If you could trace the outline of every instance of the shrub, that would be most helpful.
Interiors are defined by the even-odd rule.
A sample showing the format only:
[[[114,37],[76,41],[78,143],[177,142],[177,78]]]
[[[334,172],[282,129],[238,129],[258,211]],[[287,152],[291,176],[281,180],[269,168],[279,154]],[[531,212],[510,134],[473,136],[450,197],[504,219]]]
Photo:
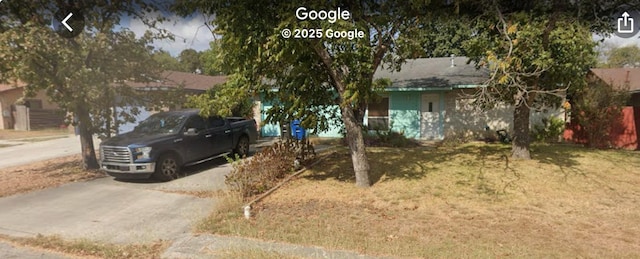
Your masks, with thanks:
[[[559,136],[563,134],[565,126],[565,122],[561,119],[556,117],[549,118],[542,118],[542,124],[538,124],[534,125],[534,128],[532,132],[532,139],[536,141],[543,142],[554,142],[558,141]]]
[[[288,139],[283,142],[278,142],[271,146],[265,148],[250,158],[244,159],[237,157],[228,159],[232,164],[232,171],[226,176],[225,183],[231,190],[240,193],[243,198],[248,198],[262,193],[272,188],[282,179],[291,173],[300,166],[306,164],[315,157],[315,152],[312,144],[307,140],[300,141],[292,139]]]
[[[622,108],[629,99],[628,85],[619,86],[613,87],[601,81],[590,81],[588,87],[581,88],[575,95],[571,109],[571,113],[575,120],[580,127],[586,137],[587,147],[606,148],[611,146],[610,140],[610,133],[612,128],[618,127],[621,121]]]

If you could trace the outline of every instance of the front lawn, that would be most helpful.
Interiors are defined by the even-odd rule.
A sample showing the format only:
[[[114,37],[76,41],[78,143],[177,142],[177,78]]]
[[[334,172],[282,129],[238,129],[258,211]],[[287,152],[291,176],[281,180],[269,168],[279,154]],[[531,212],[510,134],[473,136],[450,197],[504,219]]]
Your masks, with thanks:
[[[368,148],[374,186],[366,190],[355,187],[348,151],[343,149],[327,160],[257,204],[253,210],[254,218],[245,221],[239,206],[223,206],[200,225],[200,231],[226,235],[236,235],[337,249],[354,250],[365,254],[436,258],[491,257],[640,257],[640,153],[629,151],[611,151],[593,150],[567,145],[536,145],[532,147],[533,161],[514,161],[509,158],[510,147],[496,144],[473,143],[451,148]]]

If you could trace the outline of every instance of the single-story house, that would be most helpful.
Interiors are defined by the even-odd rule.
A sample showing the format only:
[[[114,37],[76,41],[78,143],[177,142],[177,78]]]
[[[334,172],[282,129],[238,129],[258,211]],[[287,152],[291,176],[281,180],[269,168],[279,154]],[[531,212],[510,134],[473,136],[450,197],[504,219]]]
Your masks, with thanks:
[[[49,100],[44,91],[39,91],[34,97],[28,98],[24,98],[24,88],[25,84],[21,82],[13,84],[0,84],[0,129],[5,129],[28,130],[33,129],[58,127],[64,124],[65,113],[59,109],[57,105]],[[28,113],[26,107],[30,108]]]
[[[478,69],[464,57],[458,57],[446,58],[425,58],[408,60],[398,72],[387,70],[382,68],[377,71],[373,78],[387,78],[391,80],[391,85],[386,88],[380,102],[370,104],[366,113],[364,123],[378,129],[389,128],[394,131],[403,133],[409,138],[432,140],[440,140],[447,136],[457,134],[471,134],[478,135],[482,134],[488,125],[492,130],[503,129],[512,129],[513,113],[513,108],[505,105],[486,111],[478,111],[472,106],[470,96],[477,88],[482,86],[489,77],[489,72],[484,69]],[[532,125],[541,123],[542,119],[553,115],[564,120],[564,110],[560,108],[553,108],[543,111],[532,111],[531,121]],[[280,135],[279,125],[264,125],[261,132],[262,136],[275,136]],[[339,137],[341,125],[335,125],[331,130],[316,134],[323,137]],[[262,113],[272,106],[269,102],[263,101],[260,105]],[[338,112],[337,106],[327,112]]]
[[[60,110],[57,105],[49,100],[44,91],[39,91],[34,98],[24,98],[24,83],[19,82],[16,84],[0,84],[0,115],[0,129],[7,129],[28,130],[32,129],[58,127],[64,123],[65,112]],[[173,71],[164,71],[161,75],[159,80],[144,83],[138,82],[127,82],[128,85],[139,91],[159,91],[182,87],[186,94],[199,94],[204,92],[215,85],[226,82],[226,76],[210,76],[192,73]],[[136,117],[138,121],[145,119],[152,113],[143,107],[139,107],[141,113]],[[132,129],[138,122],[119,125],[118,132],[125,132]],[[15,104],[21,97],[26,105],[30,108],[28,114],[24,106]],[[132,107],[125,107],[126,110]]]
[[[127,82],[128,85],[139,91],[164,91],[177,88],[182,87],[185,94],[190,95],[195,95],[204,93],[208,89],[212,88],[216,85],[226,82],[227,78],[226,76],[212,76],[193,73],[174,71],[164,71],[158,80],[144,83],[138,82]],[[140,112],[136,117],[136,122],[123,124],[118,126],[117,133],[122,133],[130,131],[140,121],[145,119],[155,112],[149,110],[144,107],[138,107]],[[122,109],[131,109],[131,107],[126,107]]]
[[[628,104],[628,106],[640,107],[640,67],[628,67],[626,68],[594,68],[589,71],[588,76],[598,79],[605,83],[615,87],[621,88],[625,90],[628,90],[631,95]]]

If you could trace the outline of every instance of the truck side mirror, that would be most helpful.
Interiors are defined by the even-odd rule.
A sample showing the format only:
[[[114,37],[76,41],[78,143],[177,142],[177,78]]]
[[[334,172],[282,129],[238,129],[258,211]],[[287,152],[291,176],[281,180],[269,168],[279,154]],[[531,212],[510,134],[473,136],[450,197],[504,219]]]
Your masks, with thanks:
[[[186,132],[183,134],[186,136],[194,136],[198,135],[197,130],[194,128],[188,128]]]

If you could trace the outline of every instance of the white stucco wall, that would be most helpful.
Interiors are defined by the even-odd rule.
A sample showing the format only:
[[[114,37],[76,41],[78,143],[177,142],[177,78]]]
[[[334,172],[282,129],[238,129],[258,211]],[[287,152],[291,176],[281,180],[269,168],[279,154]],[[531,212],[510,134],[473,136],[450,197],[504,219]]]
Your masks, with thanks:
[[[472,135],[480,138],[485,132],[485,127],[489,126],[492,132],[502,129],[508,129],[509,133],[513,131],[513,107],[509,105],[504,104],[486,111],[482,111],[475,109],[471,103],[471,99],[463,95],[473,92],[456,91],[452,91],[445,94],[445,111],[444,132],[445,136],[460,134]],[[545,111],[531,111],[530,122],[531,130],[536,125],[542,124],[542,119],[546,118],[555,117],[564,120],[565,111],[561,108],[550,108]]]

